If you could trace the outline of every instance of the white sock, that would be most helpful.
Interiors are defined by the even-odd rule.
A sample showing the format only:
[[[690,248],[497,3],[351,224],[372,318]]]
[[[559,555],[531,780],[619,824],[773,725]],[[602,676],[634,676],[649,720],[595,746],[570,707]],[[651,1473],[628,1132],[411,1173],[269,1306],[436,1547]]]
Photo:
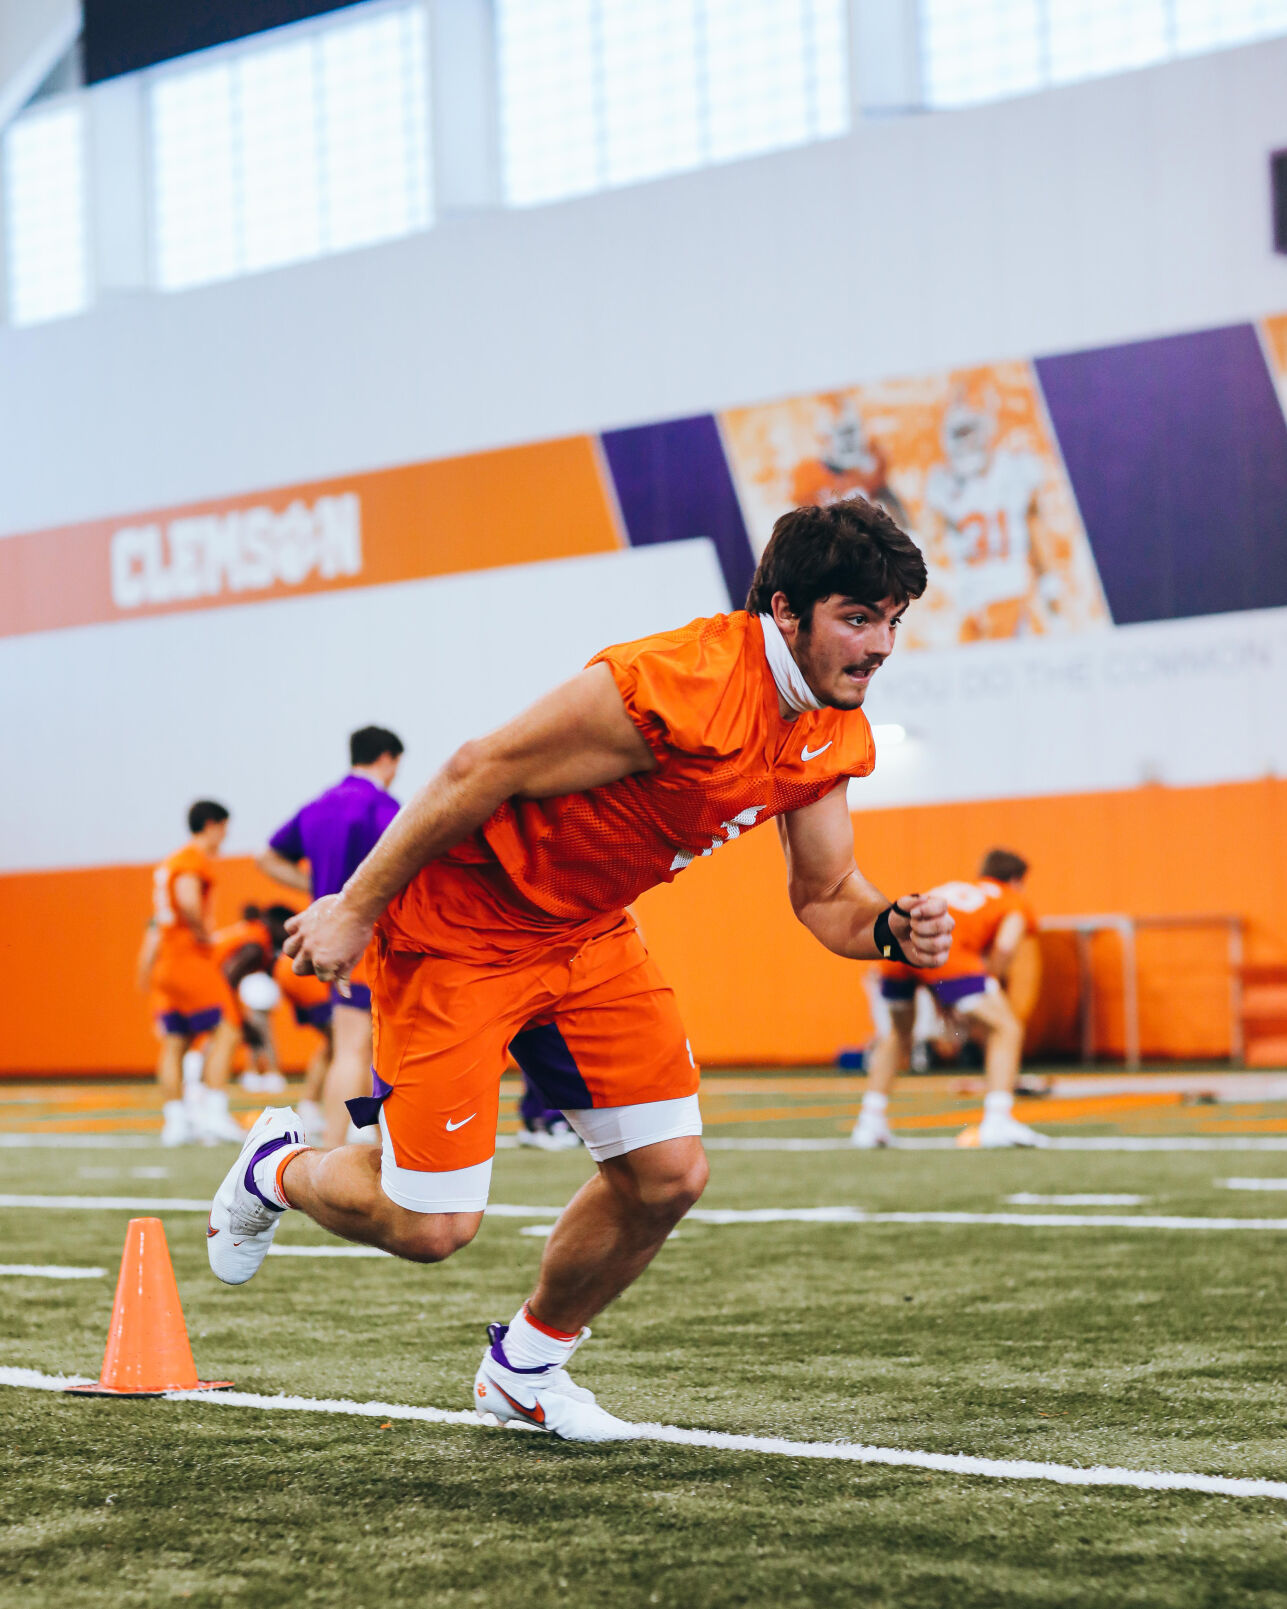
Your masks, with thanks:
[[[182,1099],[164,1101],[163,1110],[163,1117],[166,1122],[179,1122],[185,1120],[185,1108]]]
[[[228,1113],[228,1097],[226,1089],[217,1089],[205,1086],[204,1104],[208,1113],[215,1116],[222,1116]]]
[[[863,1096],[862,1105],[863,1113],[875,1116],[884,1116],[888,1103],[888,1097],[886,1093],[874,1090],[867,1090]]]
[[[291,1205],[278,1184],[286,1162],[302,1151],[310,1148],[300,1143],[291,1147],[283,1146],[273,1151],[254,1165],[253,1176],[256,1187],[269,1202],[288,1209]]]
[[[985,1094],[984,1107],[985,1116],[1010,1116],[1013,1105],[1013,1094],[1009,1091],[992,1091]]]
[[[531,1368],[560,1365],[567,1362],[578,1336],[564,1336],[559,1333],[551,1334],[548,1326],[541,1326],[531,1318],[525,1303],[511,1323],[502,1344],[505,1355],[514,1368]]]

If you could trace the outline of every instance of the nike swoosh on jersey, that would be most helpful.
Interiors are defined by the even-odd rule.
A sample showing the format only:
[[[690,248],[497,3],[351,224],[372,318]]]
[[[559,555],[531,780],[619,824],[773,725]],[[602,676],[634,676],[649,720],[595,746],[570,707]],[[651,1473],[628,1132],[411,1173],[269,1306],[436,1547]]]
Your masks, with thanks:
[[[459,1122],[455,1122],[448,1120],[445,1125],[447,1132],[453,1132],[462,1127],[472,1120],[478,1114],[476,1113]]]
[[[817,757],[831,747],[834,740],[832,740],[815,750],[810,750],[806,743],[802,751],[802,760],[807,762]]]

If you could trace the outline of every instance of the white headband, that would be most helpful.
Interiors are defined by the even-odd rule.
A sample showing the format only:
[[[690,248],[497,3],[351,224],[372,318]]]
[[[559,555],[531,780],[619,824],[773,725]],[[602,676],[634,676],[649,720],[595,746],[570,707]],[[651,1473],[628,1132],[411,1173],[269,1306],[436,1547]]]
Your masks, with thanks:
[[[791,653],[772,614],[760,614],[758,618],[762,627],[767,659],[778,693],[793,715],[824,707],[813,692]]]

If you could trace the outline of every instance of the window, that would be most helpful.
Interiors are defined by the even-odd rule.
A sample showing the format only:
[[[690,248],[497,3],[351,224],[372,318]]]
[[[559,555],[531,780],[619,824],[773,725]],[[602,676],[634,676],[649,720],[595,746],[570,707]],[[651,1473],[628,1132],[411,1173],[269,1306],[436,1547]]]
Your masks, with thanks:
[[[922,52],[926,105],[943,107],[992,100],[1045,87],[1167,60],[1176,56],[1249,41],[1287,30],[1287,0],[921,0]]]
[[[428,226],[431,221],[425,13],[418,4],[350,16],[344,22],[279,30],[270,44],[222,49],[201,64],[157,73],[151,92],[152,153],[157,279],[163,289],[176,289],[400,236]]]
[[[839,134],[848,126],[847,41],[843,0],[613,0],[498,0],[499,73],[505,191],[510,204],[528,205],[655,177]]]
[[[4,170],[9,318],[14,325],[27,325],[80,312],[89,304],[83,116],[79,101],[66,101],[27,115],[12,124],[4,138]]]

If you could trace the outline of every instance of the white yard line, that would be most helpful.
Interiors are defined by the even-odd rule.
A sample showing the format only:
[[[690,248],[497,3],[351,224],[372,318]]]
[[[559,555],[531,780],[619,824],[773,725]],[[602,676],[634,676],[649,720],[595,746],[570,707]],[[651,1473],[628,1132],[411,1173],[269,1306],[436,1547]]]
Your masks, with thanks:
[[[65,1280],[102,1278],[106,1272],[102,1267],[16,1264],[0,1264],[0,1276],[31,1277]]]
[[[1228,1178],[1215,1182],[1228,1189],[1246,1191],[1287,1191],[1287,1178],[1260,1179],[1256,1178]]]
[[[1005,1480],[1041,1480],[1069,1486],[1112,1486],[1146,1490],[1193,1491],[1207,1494],[1287,1501],[1287,1481],[1096,1466],[1092,1467],[914,1451],[842,1442],[806,1442],[663,1425],[638,1423],[629,1426],[628,1440],[805,1459],[912,1468]],[[195,1393],[171,1392],[164,1400],[199,1403],[202,1408],[221,1406],[353,1416],[488,1429],[472,1412],[374,1402],[263,1395],[231,1391]],[[72,1384],[89,1383],[85,1378],[47,1375],[35,1370],[0,1367],[0,1385],[57,1392]]]
[[[120,1210],[154,1214],[165,1212],[194,1212],[209,1213],[210,1199],[170,1197],[160,1198],[74,1195],[60,1196],[0,1194],[0,1208],[35,1208],[45,1210],[84,1210],[99,1211]]]
[[[1287,1136],[1230,1136],[1102,1136],[1086,1137],[1068,1136],[1048,1137],[1050,1150],[1076,1152],[1160,1152],[1287,1151]],[[783,1152],[846,1151],[853,1149],[848,1138],[778,1138],[705,1136],[703,1142],[707,1150]],[[955,1137],[901,1135],[896,1132],[894,1151],[952,1151],[961,1149],[964,1156],[989,1155],[972,1149],[958,1148]]]
[[[1110,1227],[1118,1229],[1287,1231],[1287,1219],[1093,1213],[1000,1213],[953,1211],[870,1211],[847,1205],[790,1208],[728,1209],[695,1208],[687,1216],[687,1221],[721,1226],[785,1223],[872,1225],[955,1225],[1058,1228]],[[154,1215],[166,1212],[207,1212],[209,1204],[205,1199],[0,1195],[0,1207],[84,1210],[128,1210]],[[491,1218],[557,1219],[564,1209],[559,1206],[531,1206],[497,1203],[486,1208]],[[315,1254],[302,1250],[297,1255]]]
[[[1049,1149],[1074,1152],[1091,1151],[1157,1152],[1200,1151],[1287,1151],[1287,1136],[1229,1136],[1144,1136],[1050,1137]],[[0,1134],[0,1149],[134,1149],[159,1147],[159,1130],[155,1135],[15,1134]],[[851,1141],[842,1137],[725,1137],[711,1134],[703,1139],[707,1150],[784,1152],[851,1151]],[[897,1137],[894,1149],[912,1151],[946,1151],[958,1149],[954,1136],[915,1136]],[[497,1138],[497,1149],[517,1149],[517,1139],[509,1134]]]
[[[1021,1206],[1139,1206],[1148,1198],[1141,1195],[1127,1194],[1058,1194],[1046,1195],[1022,1192],[1006,1196],[1007,1204]]]
[[[134,1149],[159,1146],[159,1128],[155,1134],[108,1134],[98,1135],[74,1133],[65,1134],[56,1132],[0,1134],[0,1149],[60,1148],[81,1149]]]

